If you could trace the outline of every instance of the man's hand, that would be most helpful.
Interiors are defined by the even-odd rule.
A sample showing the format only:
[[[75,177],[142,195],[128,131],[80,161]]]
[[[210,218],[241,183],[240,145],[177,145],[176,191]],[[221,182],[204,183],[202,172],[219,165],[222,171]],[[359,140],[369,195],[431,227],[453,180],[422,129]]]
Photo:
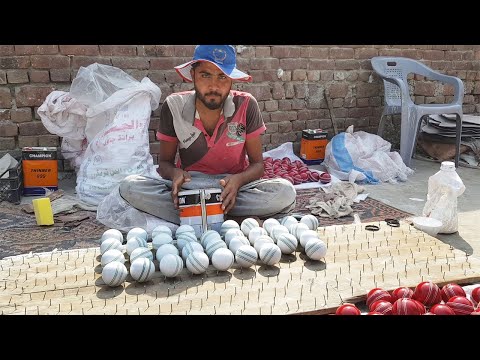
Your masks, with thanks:
[[[239,174],[234,175],[229,175],[224,178],[220,180],[220,184],[223,188],[220,199],[222,202],[222,210],[224,210],[224,214],[226,214],[234,207],[239,189],[243,184],[242,183]]]
[[[172,190],[171,194],[174,205],[176,209],[179,209],[178,200],[178,193],[180,190],[183,183],[191,181],[191,176],[188,172],[178,168],[174,168],[174,173],[172,177]]]

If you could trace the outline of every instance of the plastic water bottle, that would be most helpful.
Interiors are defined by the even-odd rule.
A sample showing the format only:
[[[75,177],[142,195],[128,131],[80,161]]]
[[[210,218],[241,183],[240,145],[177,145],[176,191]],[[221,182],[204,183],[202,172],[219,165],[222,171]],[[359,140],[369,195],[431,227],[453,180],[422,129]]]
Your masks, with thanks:
[[[457,173],[453,162],[445,161],[441,163],[440,171],[430,177],[428,181],[428,188],[427,201],[423,210],[423,216],[431,217],[442,221],[443,225],[439,233],[449,234],[458,231],[458,222],[457,199],[466,190],[463,182]]]

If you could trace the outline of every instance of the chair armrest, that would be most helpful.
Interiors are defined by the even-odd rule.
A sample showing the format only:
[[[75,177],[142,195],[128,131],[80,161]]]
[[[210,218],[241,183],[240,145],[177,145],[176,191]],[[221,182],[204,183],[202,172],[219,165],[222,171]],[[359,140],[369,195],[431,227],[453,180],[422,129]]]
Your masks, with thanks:
[[[452,76],[443,74],[431,69],[424,66],[427,71],[421,74],[425,76],[429,79],[452,85],[454,88],[454,99],[452,103],[461,104],[463,103],[464,91],[464,85],[461,79],[457,77]]]

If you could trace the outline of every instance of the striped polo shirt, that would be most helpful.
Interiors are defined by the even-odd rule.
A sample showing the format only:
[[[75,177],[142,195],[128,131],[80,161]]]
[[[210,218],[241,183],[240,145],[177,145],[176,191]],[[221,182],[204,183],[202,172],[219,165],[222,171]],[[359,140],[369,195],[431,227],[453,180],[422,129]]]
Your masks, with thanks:
[[[160,117],[160,124],[157,134],[157,139],[172,142],[178,142],[180,161],[176,165],[187,171],[197,171],[208,174],[235,174],[243,171],[249,166],[245,143],[246,139],[257,137],[264,133],[266,129],[256,99],[249,93],[231,90],[225,102],[222,114],[211,137],[206,131],[200,119],[196,117],[195,100],[195,91],[190,91],[171,94],[162,105]]]

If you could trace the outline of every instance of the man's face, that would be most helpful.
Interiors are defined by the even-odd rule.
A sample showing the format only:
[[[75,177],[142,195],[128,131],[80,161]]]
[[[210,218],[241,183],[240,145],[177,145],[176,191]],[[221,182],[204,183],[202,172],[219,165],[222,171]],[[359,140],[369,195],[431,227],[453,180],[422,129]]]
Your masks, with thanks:
[[[231,89],[232,84],[232,80],[227,76],[216,66],[209,62],[201,61],[197,67],[191,70],[192,79],[194,80],[194,86],[197,97],[208,109],[213,110],[221,108]]]

